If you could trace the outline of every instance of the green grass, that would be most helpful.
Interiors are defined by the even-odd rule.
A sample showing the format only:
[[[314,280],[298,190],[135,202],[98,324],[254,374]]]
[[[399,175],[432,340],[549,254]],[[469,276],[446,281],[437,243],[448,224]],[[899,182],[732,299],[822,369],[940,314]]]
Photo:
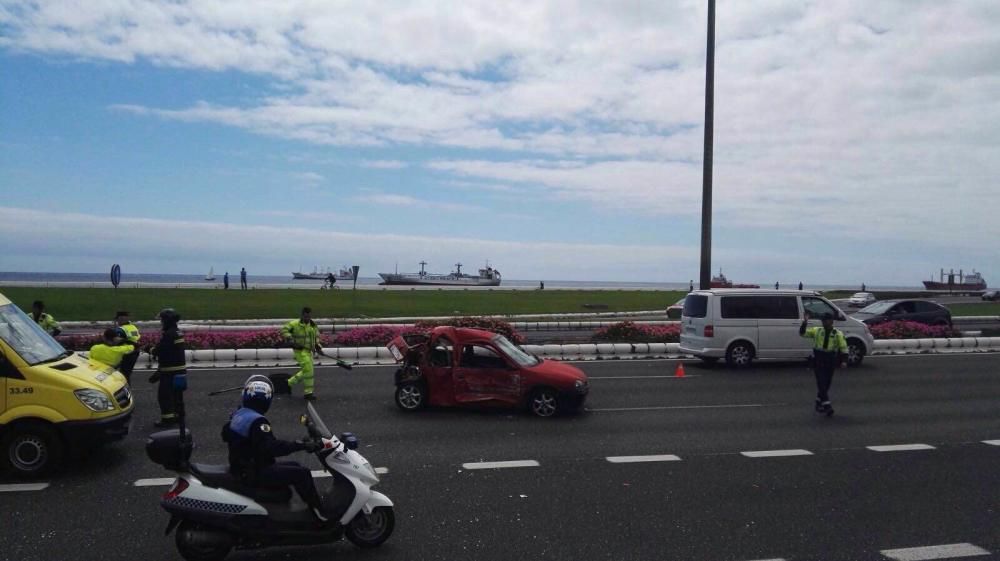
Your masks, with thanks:
[[[953,316],[995,316],[1000,315],[1000,302],[983,302],[985,303],[956,304],[947,306],[951,311]]]
[[[141,288],[124,289],[54,288],[7,287],[0,290],[5,296],[27,311],[34,299],[44,300],[47,311],[60,321],[79,320],[110,320],[118,309],[129,310],[134,321],[152,319],[159,310],[168,306],[177,309],[184,319],[252,319],[296,317],[303,306],[311,306],[314,317],[377,317],[573,313],[600,311],[664,310],[685,294],[679,291],[617,291],[535,290],[518,291],[504,290],[340,290],[328,291],[292,289],[257,290],[165,289]],[[585,309],[584,304],[608,306],[600,309]]]

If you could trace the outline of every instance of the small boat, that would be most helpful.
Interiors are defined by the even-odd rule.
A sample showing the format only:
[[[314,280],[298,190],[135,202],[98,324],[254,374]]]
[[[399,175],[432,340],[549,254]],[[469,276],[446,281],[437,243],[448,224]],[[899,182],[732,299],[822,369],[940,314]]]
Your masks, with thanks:
[[[208,273],[205,277],[204,280],[208,281],[212,281],[216,280],[216,278],[214,274],[214,267],[210,267],[210,271]]]
[[[382,285],[430,285],[453,286],[499,286],[501,282],[501,273],[487,263],[485,267],[478,270],[478,275],[463,274],[461,270],[462,264],[457,262],[455,272],[447,274],[437,274],[425,272],[426,261],[420,261],[421,269],[419,273],[378,273],[383,280]]]

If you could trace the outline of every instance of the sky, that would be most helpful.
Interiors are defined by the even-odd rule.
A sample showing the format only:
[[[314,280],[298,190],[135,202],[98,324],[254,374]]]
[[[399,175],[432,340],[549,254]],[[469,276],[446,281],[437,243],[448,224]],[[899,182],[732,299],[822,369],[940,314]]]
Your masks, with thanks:
[[[248,270],[264,275],[358,264],[364,277],[395,269],[448,272],[460,260],[468,271],[488,261],[510,279],[686,282],[699,272],[707,1],[451,1],[91,0],[87,2],[0,0],[0,271],[101,272],[117,261],[129,273],[194,273]],[[1000,284],[998,179],[1000,170],[1000,4],[993,0],[885,0],[879,1],[717,0],[712,267],[738,282],[915,285],[943,268],[980,269],[992,286]]]

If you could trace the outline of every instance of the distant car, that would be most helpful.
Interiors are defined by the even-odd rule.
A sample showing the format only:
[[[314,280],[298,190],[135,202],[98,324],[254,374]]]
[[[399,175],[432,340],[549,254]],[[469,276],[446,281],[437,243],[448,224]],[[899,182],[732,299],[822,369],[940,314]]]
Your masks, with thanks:
[[[877,300],[873,293],[865,292],[860,292],[854,294],[848,301],[848,306],[859,307],[865,307],[872,304]]]
[[[987,301],[995,301],[1000,300],[1000,291],[996,290],[991,290],[983,293],[982,300]],[[669,313],[669,307],[668,310]]]
[[[668,307],[666,311],[668,319],[678,320],[681,318],[684,304],[686,296],[685,298],[681,298],[678,302]]]
[[[539,417],[548,417],[580,410],[589,391],[588,377],[575,366],[561,362],[541,359],[526,352],[502,335],[477,329],[440,326],[425,334],[409,334],[398,336],[387,345],[396,360],[402,364],[395,374],[395,402],[403,411],[415,411],[426,406],[459,407],[523,407]]]
[[[934,302],[923,300],[884,300],[866,307],[855,313],[853,317],[869,325],[873,325],[890,321],[910,321],[922,323],[929,325],[943,325],[952,326],[951,312],[943,306]]]

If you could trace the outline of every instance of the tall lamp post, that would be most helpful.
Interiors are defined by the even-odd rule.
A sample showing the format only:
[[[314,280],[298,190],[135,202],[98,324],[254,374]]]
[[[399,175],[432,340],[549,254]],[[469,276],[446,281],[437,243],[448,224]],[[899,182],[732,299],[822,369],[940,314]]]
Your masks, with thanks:
[[[700,289],[711,289],[711,241],[712,219],[712,174],[713,152],[714,104],[714,58],[715,36],[715,0],[708,0],[707,46],[705,100],[704,142],[703,163],[703,183],[701,236]]]

